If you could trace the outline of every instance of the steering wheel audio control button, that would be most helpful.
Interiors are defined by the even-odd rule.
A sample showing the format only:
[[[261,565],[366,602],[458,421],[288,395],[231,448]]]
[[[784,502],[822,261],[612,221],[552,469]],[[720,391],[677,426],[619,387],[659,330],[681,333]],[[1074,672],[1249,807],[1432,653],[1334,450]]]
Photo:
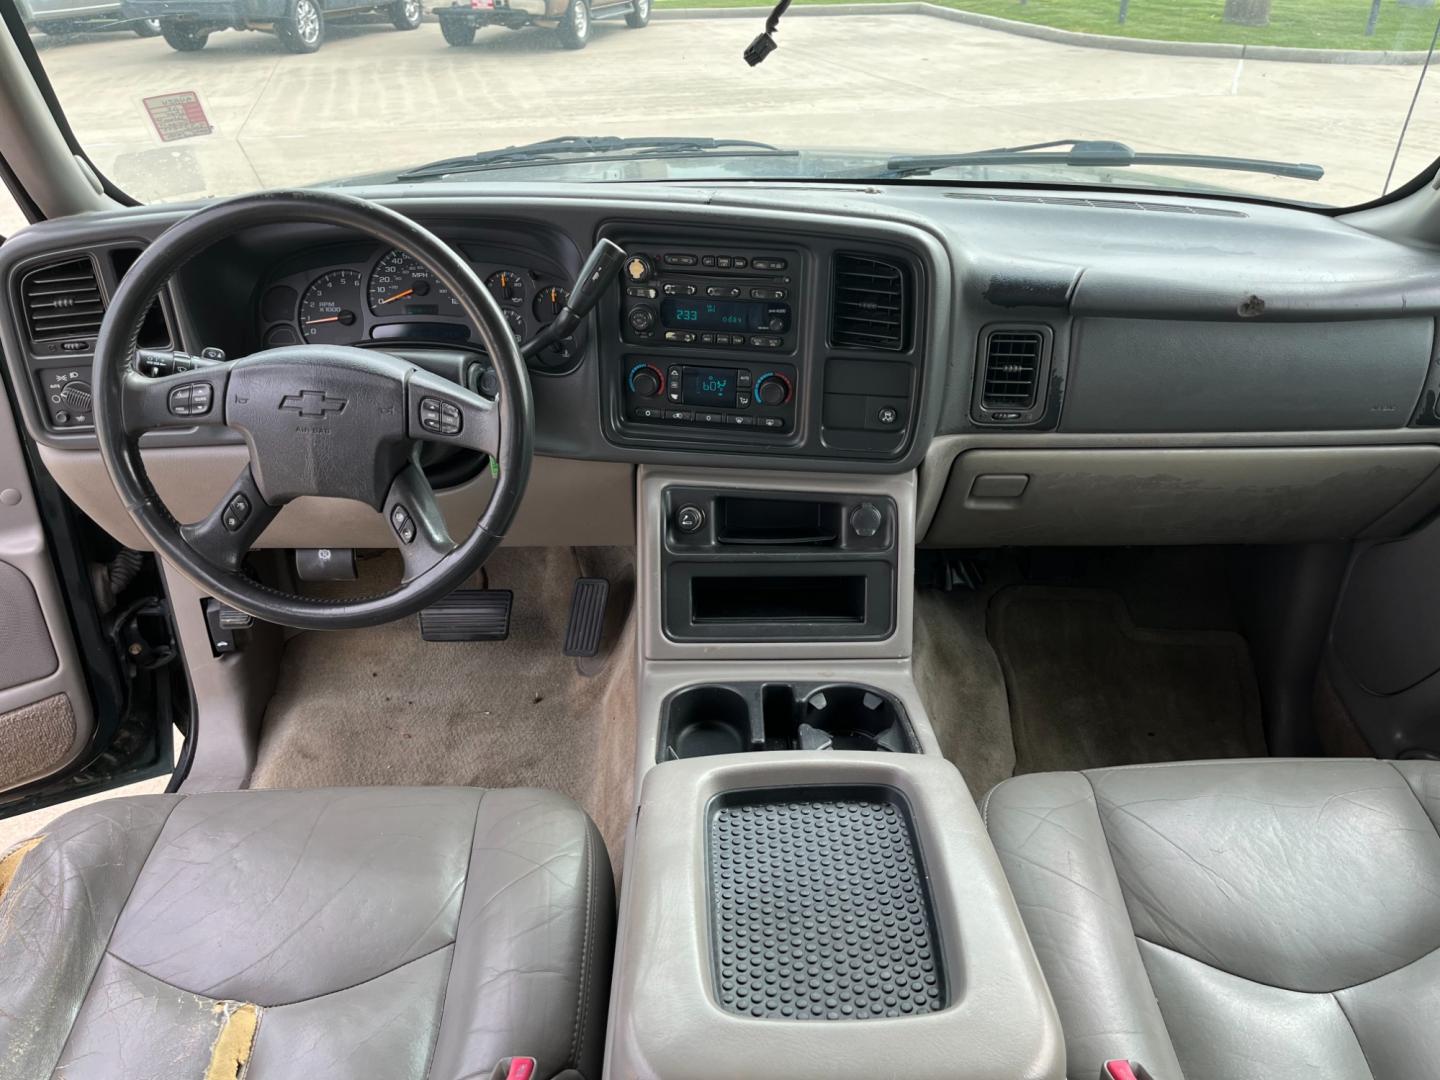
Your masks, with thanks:
[[[396,505],[392,510],[390,516],[391,522],[395,532],[402,542],[408,544],[416,538],[416,526],[409,513],[403,505]]]
[[[168,396],[168,407],[171,415],[178,417],[203,416],[209,413],[213,400],[212,386],[208,383],[190,383],[172,389]]]
[[[457,405],[431,397],[425,397],[420,404],[420,420],[422,428],[429,432],[445,436],[453,436],[459,434],[462,428],[462,415]]]
[[[249,499],[243,494],[235,494],[226,506],[222,519],[223,524],[227,531],[236,532],[241,529],[249,517],[252,509]]]

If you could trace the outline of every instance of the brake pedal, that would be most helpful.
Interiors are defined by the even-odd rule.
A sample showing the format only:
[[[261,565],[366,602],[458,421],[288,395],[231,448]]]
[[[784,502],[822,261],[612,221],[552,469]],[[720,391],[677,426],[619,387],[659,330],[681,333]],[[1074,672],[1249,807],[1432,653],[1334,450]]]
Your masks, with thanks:
[[[513,591],[460,588],[420,612],[420,627],[422,640],[438,642],[504,641],[508,638]]]
[[[565,635],[563,655],[573,657],[593,657],[598,653],[603,632],[609,587],[608,578],[578,578],[575,584],[570,612]]]

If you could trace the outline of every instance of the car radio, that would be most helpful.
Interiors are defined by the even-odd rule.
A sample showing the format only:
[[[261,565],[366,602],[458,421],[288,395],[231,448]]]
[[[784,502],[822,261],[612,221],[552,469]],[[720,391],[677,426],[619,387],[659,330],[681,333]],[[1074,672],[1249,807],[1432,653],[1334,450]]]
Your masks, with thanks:
[[[736,253],[732,250],[688,248],[676,251],[650,252],[632,251],[621,272],[624,289],[620,330],[626,343],[639,346],[758,351],[782,354],[795,352],[798,256],[787,253]]]

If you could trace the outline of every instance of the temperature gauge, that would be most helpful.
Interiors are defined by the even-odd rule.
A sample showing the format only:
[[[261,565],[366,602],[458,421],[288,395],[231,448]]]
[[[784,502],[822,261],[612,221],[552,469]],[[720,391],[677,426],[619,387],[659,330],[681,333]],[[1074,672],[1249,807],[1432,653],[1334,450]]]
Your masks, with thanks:
[[[552,286],[540,288],[533,305],[534,315],[543,325],[553,321],[568,302],[570,293],[563,288]]]

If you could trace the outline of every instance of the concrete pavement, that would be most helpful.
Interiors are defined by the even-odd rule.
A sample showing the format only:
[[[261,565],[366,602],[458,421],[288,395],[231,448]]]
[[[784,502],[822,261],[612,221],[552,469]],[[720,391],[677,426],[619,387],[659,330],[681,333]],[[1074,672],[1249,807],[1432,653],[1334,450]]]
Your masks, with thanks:
[[[1329,175],[1319,184],[1234,173],[1190,173],[1193,179],[1272,196],[1348,204],[1378,196],[1420,69],[1394,65],[1312,64],[1116,52],[1058,44],[917,14],[866,14],[786,20],[780,51],[753,70],[740,57],[766,13],[756,8],[754,18],[660,20],[637,32],[619,23],[600,23],[587,50],[565,52],[543,31],[486,30],[471,49],[446,47],[434,22],[405,34],[381,24],[335,25],[319,54],[291,56],[270,35],[229,31],[216,34],[201,53],[177,54],[162,41],[119,34],[39,41],[41,56],[79,136],[102,168],[142,200],[169,199],[315,181],[564,134],[703,135],[755,138],[782,145],[926,152],[978,148],[1070,137],[1120,139],[1140,149],[1235,154],[1319,163]],[[152,131],[140,99],[152,94],[196,90],[216,130],[214,134],[164,145]],[[1402,182],[1440,153],[1440,78],[1423,92],[1396,175]]]

